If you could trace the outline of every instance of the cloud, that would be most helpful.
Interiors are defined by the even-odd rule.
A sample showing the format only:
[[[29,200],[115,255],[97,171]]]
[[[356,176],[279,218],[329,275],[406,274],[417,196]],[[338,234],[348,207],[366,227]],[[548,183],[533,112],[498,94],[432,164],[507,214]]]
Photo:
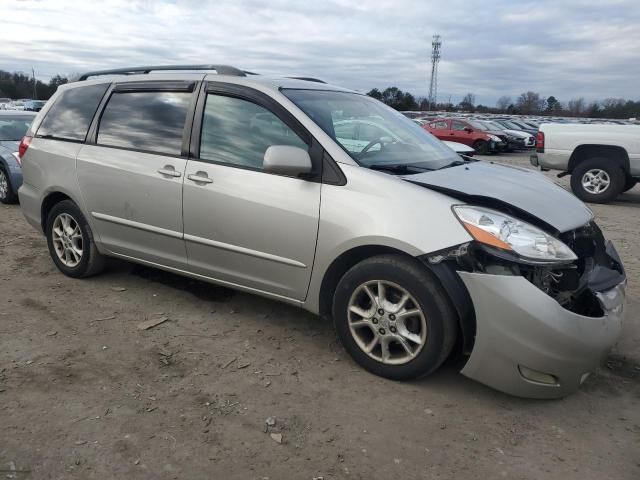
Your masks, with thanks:
[[[638,99],[637,80],[640,76],[640,11],[635,0],[596,1],[562,0],[533,2],[460,0],[444,2],[425,0],[325,0],[320,2],[291,0],[220,0],[207,2],[198,0],[113,0],[76,2],[71,0],[41,1],[1,1],[0,6],[0,69],[29,71],[32,65],[44,80],[58,73],[74,73],[110,67],[171,63],[226,63],[265,74],[315,76],[361,91],[394,85],[422,96],[427,94],[430,70],[429,61],[432,35],[439,32],[443,40],[438,97],[459,101],[466,92],[474,92],[479,102],[492,105],[501,94],[516,95],[529,89],[565,100],[580,96],[592,99],[614,96]]]

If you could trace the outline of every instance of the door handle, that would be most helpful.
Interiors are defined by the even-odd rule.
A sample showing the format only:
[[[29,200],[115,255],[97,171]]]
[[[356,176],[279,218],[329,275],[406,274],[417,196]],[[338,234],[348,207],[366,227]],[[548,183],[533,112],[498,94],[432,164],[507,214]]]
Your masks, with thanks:
[[[160,169],[156,171],[162,175],[173,177],[180,177],[181,173],[177,171],[176,171],[174,167],[170,165],[166,165],[161,169]]]
[[[206,172],[205,172],[200,171],[195,174],[190,174],[186,177],[190,180],[197,183],[201,183],[206,184],[213,183],[212,179],[208,178]]]

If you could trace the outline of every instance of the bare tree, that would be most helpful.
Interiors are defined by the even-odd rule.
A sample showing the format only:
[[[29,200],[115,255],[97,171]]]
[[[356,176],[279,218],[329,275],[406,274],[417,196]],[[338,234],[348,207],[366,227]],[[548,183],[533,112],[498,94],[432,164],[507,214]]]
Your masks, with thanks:
[[[582,97],[576,98],[569,101],[567,107],[570,114],[574,116],[578,116],[582,115],[585,111],[585,99]]]
[[[620,98],[605,98],[601,103],[602,107],[605,109],[613,109],[620,106],[624,105],[625,101],[624,99]]]
[[[474,110],[475,100],[476,99],[475,95],[471,93],[467,93],[463,98],[459,105],[463,110],[470,110],[470,111]]]
[[[505,111],[506,111],[508,107],[512,104],[512,100],[510,96],[501,96],[497,101],[496,105],[499,110],[504,112]]]
[[[518,98],[516,105],[520,113],[527,114],[536,114],[541,112],[545,103],[545,100],[541,99],[539,94],[535,92],[530,91],[521,94]]]

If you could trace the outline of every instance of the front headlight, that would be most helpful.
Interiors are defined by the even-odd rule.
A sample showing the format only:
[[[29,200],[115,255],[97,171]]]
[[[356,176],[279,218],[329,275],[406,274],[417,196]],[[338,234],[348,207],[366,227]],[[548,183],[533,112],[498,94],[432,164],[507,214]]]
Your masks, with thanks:
[[[571,249],[561,241],[538,228],[501,212],[482,207],[466,205],[453,206],[453,211],[466,229],[475,240],[481,243],[492,247],[511,252],[531,261],[538,262],[568,262],[578,259]]]
[[[501,141],[500,137],[490,134],[489,136],[491,139],[492,140],[496,142],[501,142],[502,140]]]

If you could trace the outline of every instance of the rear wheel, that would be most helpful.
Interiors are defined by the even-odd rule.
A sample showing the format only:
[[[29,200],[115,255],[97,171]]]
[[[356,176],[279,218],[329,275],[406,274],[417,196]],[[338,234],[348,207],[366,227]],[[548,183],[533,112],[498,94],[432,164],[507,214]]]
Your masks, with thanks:
[[[487,142],[483,140],[477,140],[473,145],[474,150],[479,154],[483,155],[487,154],[489,150],[489,146]]]
[[[397,255],[381,255],[365,260],[351,268],[340,281],[334,294],[333,317],[338,335],[347,352],[363,367],[373,373],[390,379],[403,380],[430,374],[440,366],[450,353],[455,340],[456,326],[456,316],[448,296],[434,276],[417,260]]]
[[[4,167],[0,165],[0,202],[4,204],[14,204],[18,202],[18,198],[10,182],[9,177]]]
[[[104,268],[104,258],[98,251],[93,238],[93,234],[84,216],[76,204],[69,200],[65,200],[55,205],[48,214],[46,226],[46,236],[51,257],[60,271],[68,276],[76,278],[87,277],[98,273]]]
[[[615,161],[602,157],[596,157],[584,161],[578,164],[573,170],[571,174],[571,187],[574,194],[584,201],[594,203],[606,203],[611,201],[617,197],[623,191],[625,184],[625,173],[622,169]]]

